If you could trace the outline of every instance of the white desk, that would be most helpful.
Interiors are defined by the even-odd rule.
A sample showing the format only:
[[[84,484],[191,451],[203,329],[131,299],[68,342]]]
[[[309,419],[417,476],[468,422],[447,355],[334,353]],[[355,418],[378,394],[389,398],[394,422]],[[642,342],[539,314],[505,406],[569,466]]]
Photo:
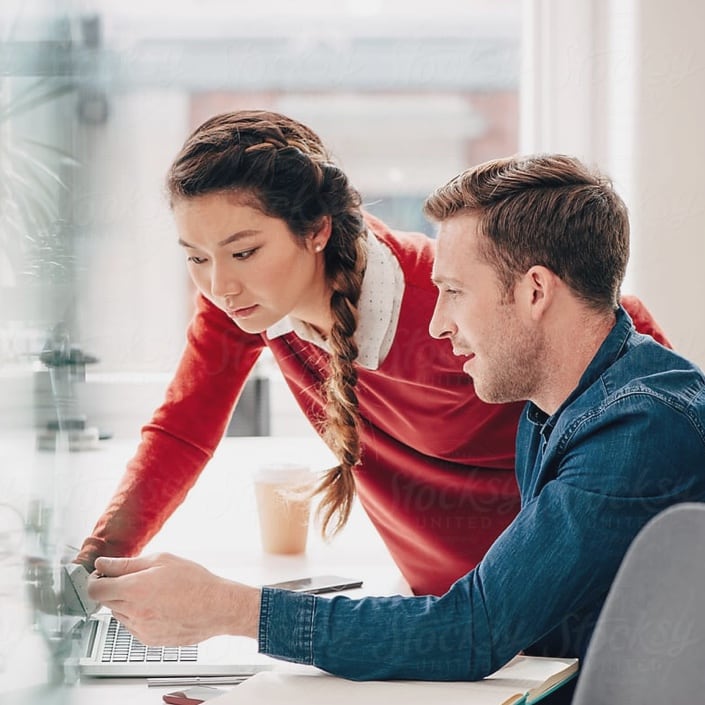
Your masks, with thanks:
[[[388,594],[408,590],[375,530],[357,504],[346,529],[331,544],[324,543],[313,526],[305,555],[293,557],[265,555],[260,548],[255,502],[249,473],[260,464],[284,459],[294,462],[307,462],[315,471],[329,466],[333,459],[329,451],[316,437],[226,438],[186,500],[144,552],[167,551],[198,561],[218,574],[255,585],[317,573],[334,573],[364,578],[366,594]],[[0,452],[3,469],[3,495],[22,506],[38,493],[60,510],[54,518],[55,533],[68,543],[76,543],[88,534],[112,492],[136,446],[136,441],[102,441],[99,450],[60,455],[34,452],[31,437],[4,444]],[[27,628],[16,640],[0,674],[0,696],[5,702],[38,705],[50,702],[45,695],[25,700],[18,688],[45,682],[47,667],[41,637]],[[70,688],[52,690],[52,702],[73,705],[128,703],[134,705],[161,704],[161,695],[175,687],[147,687],[144,679],[86,680]],[[9,467],[17,468],[13,474],[4,470]],[[19,616],[23,606],[17,605]]]

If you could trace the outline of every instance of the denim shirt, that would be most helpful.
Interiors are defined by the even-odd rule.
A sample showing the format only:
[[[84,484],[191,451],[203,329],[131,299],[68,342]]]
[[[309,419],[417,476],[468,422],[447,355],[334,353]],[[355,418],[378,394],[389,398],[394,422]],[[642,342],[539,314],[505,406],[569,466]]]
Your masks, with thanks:
[[[520,421],[517,437],[517,475],[523,506],[513,523],[502,533],[475,569],[455,582],[445,596],[328,598],[264,588],[261,600],[259,650],[277,658],[313,665],[349,679],[475,680],[494,672],[520,651],[553,656],[583,656],[611,582],[632,539],[648,520],[666,507],[684,501],[705,501],[705,380],[699,368],[635,330],[627,313],[619,308],[616,322],[572,394],[550,418],[529,402]]]

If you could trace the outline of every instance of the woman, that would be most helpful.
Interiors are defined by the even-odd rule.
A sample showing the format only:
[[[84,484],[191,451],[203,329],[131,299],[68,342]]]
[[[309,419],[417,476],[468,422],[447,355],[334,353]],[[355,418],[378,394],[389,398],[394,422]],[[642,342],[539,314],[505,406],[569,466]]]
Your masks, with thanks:
[[[136,555],[186,496],[221,439],[239,394],[264,347],[270,349],[303,412],[326,441],[340,463],[326,473],[319,485],[323,530],[333,534],[344,525],[356,493],[414,593],[442,595],[456,579],[473,568],[520,508],[514,473],[514,440],[520,405],[485,405],[478,398],[448,343],[430,338],[428,326],[437,296],[431,280],[433,241],[423,235],[393,232],[361,209],[360,197],[312,130],[283,115],[260,111],[241,111],[213,117],[190,136],[169,170],[167,184],[180,242],[186,253],[189,272],[199,292],[197,310],[188,330],[188,343],[165,401],[142,432],[142,441],[116,493],[76,560],[91,568],[96,556]],[[641,331],[664,337],[638,300],[628,298],[623,302]]]

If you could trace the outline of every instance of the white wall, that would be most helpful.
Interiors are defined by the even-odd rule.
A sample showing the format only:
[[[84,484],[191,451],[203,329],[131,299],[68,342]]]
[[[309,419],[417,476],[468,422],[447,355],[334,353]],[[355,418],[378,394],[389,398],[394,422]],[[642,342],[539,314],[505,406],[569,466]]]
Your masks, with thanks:
[[[702,306],[705,301],[705,236],[705,188],[703,184],[703,160],[705,156],[705,43],[702,38],[705,27],[705,5],[684,0],[671,0],[667,2],[643,2],[639,7],[637,50],[639,72],[635,87],[633,220],[636,233],[634,289],[647,295],[656,315],[663,320],[677,345],[685,354],[705,366],[705,316]]]
[[[189,99],[183,91],[166,89],[108,94],[108,118],[101,124],[81,124],[77,149],[83,166],[80,172],[81,184],[76,189],[75,218],[81,234],[79,260],[82,269],[77,289],[85,295],[78,303],[82,348],[100,358],[100,371],[161,372],[172,369],[183,348],[189,312],[188,278],[183,251],[178,245],[172,217],[164,193],[164,180],[167,169],[188,131]]]
[[[525,63],[522,69],[521,151],[559,151],[574,154],[610,173],[630,209],[632,225],[632,255],[624,291],[641,295],[680,352],[705,367],[705,318],[700,311],[700,302],[705,300],[705,278],[701,273],[705,255],[705,240],[701,237],[704,203],[700,164],[705,153],[705,48],[701,35],[705,22],[705,6],[685,0],[672,0],[668,3],[631,0],[525,0]]]

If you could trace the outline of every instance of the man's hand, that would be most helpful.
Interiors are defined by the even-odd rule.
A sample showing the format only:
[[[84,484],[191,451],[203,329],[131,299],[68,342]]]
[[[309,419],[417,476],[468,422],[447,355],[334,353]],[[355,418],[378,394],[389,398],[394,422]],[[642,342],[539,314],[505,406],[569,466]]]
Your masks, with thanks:
[[[148,645],[165,645],[169,646],[193,644],[219,634],[233,634],[257,638],[259,620],[260,590],[221,578],[195,563],[169,554],[157,554],[151,556],[132,558],[98,558],[95,562],[96,572],[89,578],[88,593],[90,597],[108,607],[119,621],[142,642]]]

